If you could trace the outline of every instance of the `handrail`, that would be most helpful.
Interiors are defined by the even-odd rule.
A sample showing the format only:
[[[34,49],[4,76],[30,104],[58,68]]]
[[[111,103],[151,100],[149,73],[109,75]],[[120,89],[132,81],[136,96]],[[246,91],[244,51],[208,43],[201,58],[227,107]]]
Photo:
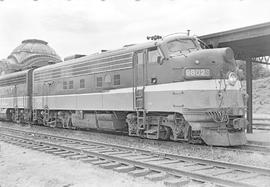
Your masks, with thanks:
[[[253,114],[253,129],[268,130],[270,130],[270,114]]]

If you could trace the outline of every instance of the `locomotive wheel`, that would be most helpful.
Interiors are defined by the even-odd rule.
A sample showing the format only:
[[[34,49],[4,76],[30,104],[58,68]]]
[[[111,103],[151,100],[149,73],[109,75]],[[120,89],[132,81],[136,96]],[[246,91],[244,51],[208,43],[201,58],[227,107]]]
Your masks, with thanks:
[[[48,123],[48,121],[44,119],[43,118],[42,124],[45,126],[49,126]]]
[[[13,113],[11,113],[11,121],[14,122],[15,122],[15,114]]]
[[[185,141],[189,142],[193,140],[192,137],[192,129],[190,125],[189,124],[186,128],[185,126],[185,130],[184,132],[182,131],[178,132],[179,129],[174,129],[174,133],[172,129],[171,131],[170,138],[170,140],[175,141],[179,140],[184,141]]]
[[[188,127],[187,133],[185,138],[186,138],[188,142],[192,142],[192,129],[190,125]]]
[[[70,118],[68,121],[68,122],[67,128],[70,129],[76,129],[76,127],[74,127],[72,123],[72,119]]]
[[[159,137],[160,136],[159,138],[163,140],[169,140],[172,132],[171,128],[166,126],[163,126],[162,132],[161,130]]]
[[[12,122],[16,123],[20,123],[19,119],[16,119],[16,116],[14,111],[12,114],[11,120],[12,118]]]

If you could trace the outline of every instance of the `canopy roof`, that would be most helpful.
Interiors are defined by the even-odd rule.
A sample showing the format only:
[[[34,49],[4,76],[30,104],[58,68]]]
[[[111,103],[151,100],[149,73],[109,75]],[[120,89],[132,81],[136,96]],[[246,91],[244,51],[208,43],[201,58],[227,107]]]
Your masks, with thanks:
[[[264,23],[256,25],[225,31],[201,36],[199,38],[205,42],[205,43],[214,47],[231,47],[236,54],[236,58],[241,59],[244,57],[255,57],[270,56],[270,22],[266,22],[268,23]]]

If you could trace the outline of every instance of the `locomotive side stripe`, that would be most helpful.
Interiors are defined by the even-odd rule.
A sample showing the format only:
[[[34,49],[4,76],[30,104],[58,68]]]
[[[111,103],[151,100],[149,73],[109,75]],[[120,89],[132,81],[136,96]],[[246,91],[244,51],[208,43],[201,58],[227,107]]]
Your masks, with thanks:
[[[179,89],[180,91],[183,90],[224,90],[226,87],[226,90],[237,90],[241,88],[241,84],[240,81],[236,81],[238,82],[233,86],[232,86],[229,84],[227,79],[221,81],[220,79],[212,79],[210,80],[196,80],[190,81],[180,82],[165,84],[156,85],[146,86],[146,90],[153,91],[171,90],[171,91]]]
[[[219,80],[205,80],[201,81],[191,81],[187,84],[182,82],[160,85],[145,86],[145,106],[148,111],[164,111],[181,112],[182,108],[179,108],[180,104],[190,107],[196,106],[213,107],[217,107],[217,102],[216,98],[219,88],[217,84]],[[51,110],[114,110],[129,111],[133,110],[134,89],[130,87],[121,89],[109,90],[105,92],[101,92],[78,94],[55,95],[43,96],[33,96],[33,109],[43,109],[46,104]],[[241,101],[241,94],[239,90],[239,83],[233,87],[227,87],[230,95],[235,97],[235,99]],[[231,106],[232,102],[228,102],[223,106]],[[205,98],[206,95],[209,99],[209,101],[205,100],[199,98]],[[192,99],[190,102],[187,98]],[[214,98],[211,101],[210,97]]]
[[[236,86],[225,85],[224,81],[221,81],[221,85],[219,85],[219,79],[213,79],[211,80],[200,80],[192,81],[180,82],[164,84],[153,85],[145,86],[145,92],[150,92],[171,91],[176,91],[174,92],[181,91],[194,91],[198,90],[202,91],[215,90],[224,90],[225,86],[227,90],[238,90],[242,87],[239,80],[235,85]],[[55,97],[63,97],[68,95],[72,96],[85,95],[101,95],[122,93],[126,93],[133,92],[133,87],[127,87],[129,88],[125,88],[108,90],[105,92],[94,92],[82,94],[76,94],[56,95],[52,95]],[[142,88],[143,87],[138,87],[138,89]],[[50,97],[52,96],[47,96]]]
[[[1,109],[2,108],[14,108],[15,106],[15,98],[11,96],[12,97],[4,97],[0,98]],[[16,103],[19,108],[22,108],[29,107],[28,104],[29,96],[18,96],[20,97],[16,97]]]

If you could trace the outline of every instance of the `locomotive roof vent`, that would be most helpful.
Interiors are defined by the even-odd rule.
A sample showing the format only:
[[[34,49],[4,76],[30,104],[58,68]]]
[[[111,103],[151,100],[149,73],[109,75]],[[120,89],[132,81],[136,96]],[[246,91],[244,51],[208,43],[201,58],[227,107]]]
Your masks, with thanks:
[[[128,44],[126,45],[122,46],[124,47],[128,47],[136,45],[137,44]]]
[[[71,60],[79,58],[86,56],[86,55],[79,54],[75,54],[75,55],[68,56],[64,58],[64,62],[65,61]]]
[[[172,36],[179,36],[177,35],[182,36],[190,36],[190,30],[185,31],[187,32],[178,32],[166,35],[167,36],[163,36],[163,38],[166,38]]]

